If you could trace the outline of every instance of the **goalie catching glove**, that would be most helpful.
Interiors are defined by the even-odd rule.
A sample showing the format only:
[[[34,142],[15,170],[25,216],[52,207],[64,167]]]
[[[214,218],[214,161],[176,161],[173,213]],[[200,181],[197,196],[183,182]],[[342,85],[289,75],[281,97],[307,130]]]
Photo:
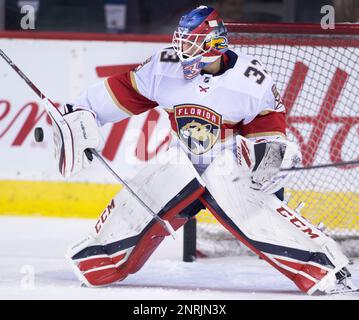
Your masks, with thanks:
[[[92,148],[99,151],[102,145],[102,140],[94,113],[88,110],[78,109],[74,110],[73,105],[67,104],[64,107],[63,121],[57,124],[53,123],[53,128],[55,151],[55,158],[59,166],[59,172],[65,177],[69,177],[77,173],[83,169],[88,168],[93,158],[91,153],[84,150]]]
[[[250,175],[253,189],[268,193],[274,193],[284,187],[290,176],[289,171],[279,171],[282,169],[286,169],[293,168],[300,164],[302,158],[298,147],[295,143],[279,138],[268,141],[264,140],[253,142],[241,136],[237,136],[237,155],[240,166],[246,166],[251,173]]]

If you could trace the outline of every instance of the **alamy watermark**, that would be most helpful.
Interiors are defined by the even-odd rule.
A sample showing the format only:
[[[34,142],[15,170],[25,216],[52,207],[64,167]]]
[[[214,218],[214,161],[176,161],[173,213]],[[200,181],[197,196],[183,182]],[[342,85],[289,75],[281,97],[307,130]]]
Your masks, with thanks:
[[[21,19],[20,24],[22,29],[25,30],[31,30],[35,29],[35,15],[36,11],[34,6],[30,5],[25,5],[21,7],[20,11],[23,16]]]
[[[20,270],[20,273],[23,274],[20,285],[23,290],[31,290],[35,288],[35,268],[31,265],[23,265]]]
[[[321,7],[321,9],[320,13],[324,14],[324,15],[321,20],[320,25],[321,23],[321,28],[326,30],[329,29],[335,29],[335,10],[333,6],[329,5],[325,5]]]

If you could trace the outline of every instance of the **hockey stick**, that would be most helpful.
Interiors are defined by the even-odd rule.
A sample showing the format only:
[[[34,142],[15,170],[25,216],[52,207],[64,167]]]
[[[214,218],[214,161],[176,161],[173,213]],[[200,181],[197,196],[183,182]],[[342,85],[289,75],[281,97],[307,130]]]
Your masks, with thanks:
[[[328,164],[323,164],[310,166],[302,167],[297,167],[285,169],[281,169],[279,170],[280,172],[287,171],[298,171],[315,169],[328,168],[333,167],[337,167],[351,165],[359,164],[359,160],[353,160],[349,161],[346,161]]]
[[[53,102],[46,97],[30,80],[14,63],[0,48],[0,55],[7,63],[26,83],[36,94],[41,100],[44,106],[46,111],[52,120],[57,126],[62,125],[67,125],[61,113],[56,107]],[[118,181],[120,181],[137,200],[146,208],[156,221],[160,223],[167,232],[175,239],[175,232],[169,222],[161,218],[150,208],[142,201],[122,178],[116,173],[102,156],[94,149],[87,149],[86,155],[89,157],[90,153],[96,156],[96,157]]]
[[[336,163],[326,164],[315,165],[303,167],[297,167],[277,170],[275,169],[270,170],[270,169],[264,170],[266,171],[275,172],[273,173],[283,172],[302,171],[306,170],[319,169],[325,168],[336,167],[351,165],[359,164],[359,160],[353,160],[349,161],[345,161]],[[235,182],[242,179],[245,179],[251,176],[251,173],[248,173],[248,175],[235,177],[231,182]]]

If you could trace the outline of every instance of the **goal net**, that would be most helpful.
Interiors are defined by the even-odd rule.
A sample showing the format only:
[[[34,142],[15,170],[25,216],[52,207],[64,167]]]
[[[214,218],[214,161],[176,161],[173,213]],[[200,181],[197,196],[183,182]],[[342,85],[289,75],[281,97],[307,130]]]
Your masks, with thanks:
[[[227,23],[230,34],[230,44],[262,62],[268,72],[272,75],[281,94],[286,110],[288,138],[299,143],[303,156],[303,166],[359,160],[359,25],[336,25],[336,29],[322,30],[319,25],[268,24],[260,25]],[[313,224],[324,226],[325,233],[342,242],[345,253],[351,256],[359,254],[359,215],[359,165],[347,165],[347,166],[301,171],[295,173],[284,192],[291,195],[289,205],[294,209],[300,201],[306,203],[300,213]],[[197,217],[197,252],[205,256],[220,256],[246,253],[247,249],[243,246],[206,211],[202,211]]]

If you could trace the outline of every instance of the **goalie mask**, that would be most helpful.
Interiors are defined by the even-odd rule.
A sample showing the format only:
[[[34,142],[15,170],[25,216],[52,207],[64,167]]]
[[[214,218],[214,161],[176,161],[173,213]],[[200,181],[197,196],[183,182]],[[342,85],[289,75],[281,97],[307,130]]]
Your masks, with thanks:
[[[182,63],[182,64],[185,79],[192,79],[197,76],[204,67],[212,63],[222,56],[228,50],[227,30],[215,9],[204,6],[200,6],[182,17],[180,21],[177,29],[174,33],[172,43],[173,47]]]

